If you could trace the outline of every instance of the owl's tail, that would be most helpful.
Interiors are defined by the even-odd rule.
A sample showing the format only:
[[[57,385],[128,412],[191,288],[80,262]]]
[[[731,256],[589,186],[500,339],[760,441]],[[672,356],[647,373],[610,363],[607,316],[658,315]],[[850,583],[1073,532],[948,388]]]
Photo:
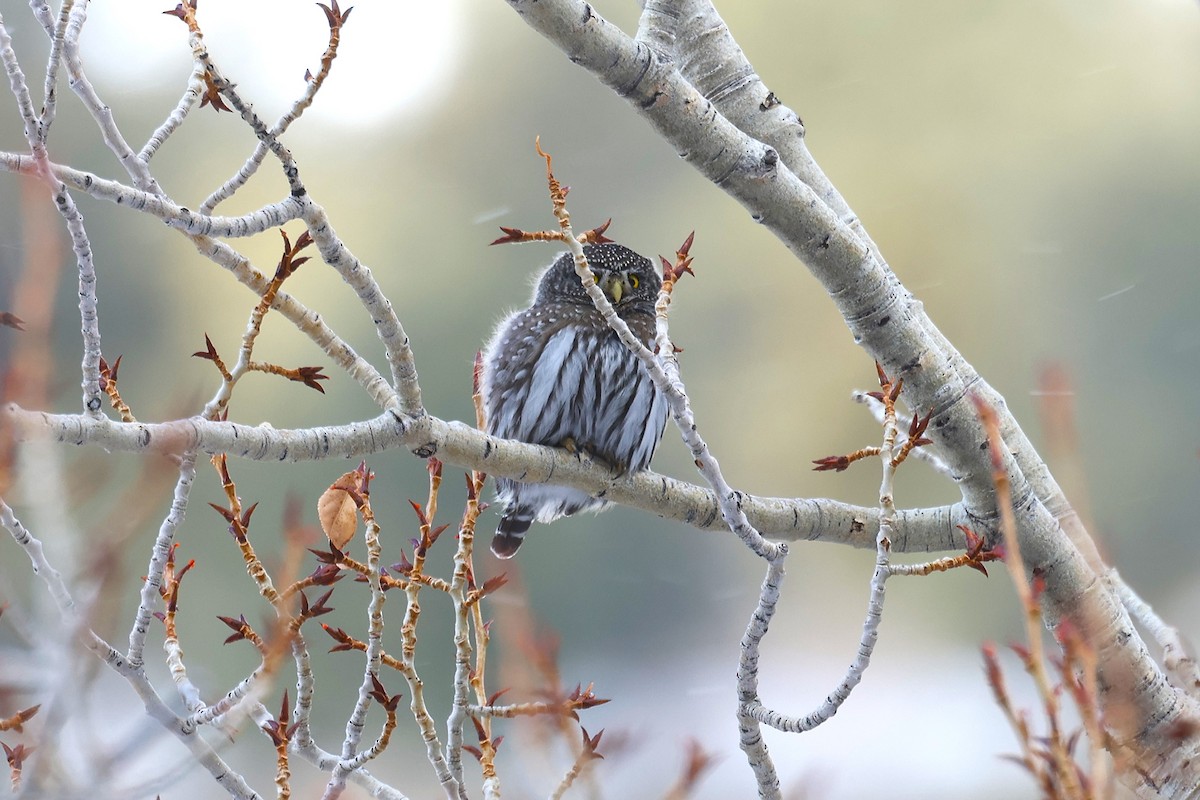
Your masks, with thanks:
[[[513,506],[506,511],[500,521],[491,543],[491,551],[497,558],[508,559],[513,557],[521,545],[525,534],[532,522],[535,514],[534,510],[520,506]]]

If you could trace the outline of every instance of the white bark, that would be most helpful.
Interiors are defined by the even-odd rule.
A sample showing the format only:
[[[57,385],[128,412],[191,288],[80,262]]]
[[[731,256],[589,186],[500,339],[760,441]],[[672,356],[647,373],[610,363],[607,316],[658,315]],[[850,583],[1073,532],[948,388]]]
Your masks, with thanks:
[[[1000,396],[949,343],[887,265],[858,222],[819,172],[801,141],[800,118],[780,104],[753,73],[709,2],[649,3],[639,41],[627,36],[580,0],[508,0],[523,21],[626,100],[685,160],[747,208],[753,217],[777,236],[825,287],[854,338],[891,375],[904,379],[904,399],[910,408],[934,411],[929,433],[954,475],[975,528],[994,532],[997,514],[983,431],[968,398],[974,394],[998,411],[1002,436],[1010,452],[1007,461],[1025,564],[1047,577],[1045,608],[1050,625],[1069,617],[1098,653],[1101,700],[1112,736],[1137,756],[1121,777],[1141,794],[1185,797],[1200,793],[1200,731],[1194,723],[1200,713],[1189,687],[1173,687],[1151,657],[1115,593],[1096,571],[1100,561],[1084,527]]]
[[[190,449],[261,461],[303,461],[333,458],[352,459],[389,449],[404,448],[424,457],[435,455],[444,461],[497,476],[556,483],[602,495],[609,500],[706,530],[726,529],[714,491],[648,470],[615,478],[597,463],[577,459],[564,451],[491,437],[458,421],[446,421],[429,414],[414,419],[397,412],[339,426],[287,429],[206,420],[198,417],[161,423],[122,423],[104,419],[92,421],[79,416],[30,411],[11,404],[0,408],[0,425],[9,426],[20,441],[44,436],[61,443],[98,446],[108,451],[182,453]],[[740,494],[742,506],[752,525],[767,537],[782,541],[827,541],[874,549],[880,510],[824,498],[775,498]],[[898,510],[893,552],[930,552],[962,549],[965,539],[956,526],[971,522],[963,504]]]

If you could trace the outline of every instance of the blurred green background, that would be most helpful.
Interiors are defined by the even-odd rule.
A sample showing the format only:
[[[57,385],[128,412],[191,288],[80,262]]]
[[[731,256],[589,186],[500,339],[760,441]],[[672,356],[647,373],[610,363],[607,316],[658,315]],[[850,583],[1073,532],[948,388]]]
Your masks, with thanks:
[[[1005,397],[1036,443],[1044,445],[1042,370],[1059,364],[1070,376],[1084,477],[1073,480],[1067,460],[1049,462],[1089,506],[1103,550],[1142,594],[1193,638],[1199,633],[1194,497],[1198,475],[1200,364],[1200,7],[1189,1],[854,2],[724,4],[720,9],[761,77],[807,123],[809,145],[904,281],[955,345]],[[875,376],[816,282],[767,231],[675,155],[626,104],[531,31],[503,2],[389,3],[361,0],[343,33],[343,53],[315,106],[285,137],[312,195],[388,294],[412,340],[427,407],[441,418],[471,420],[471,358],[506,311],[528,302],[530,275],[556,255],[550,246],[486,248],[498,226],[552,227],[534,136],[553,154],[578,229],[613,218],[610,235],[647,255],[668,254],[695,228],[696,279],[680,284],[671,322],[697,418],[730,483],[751,493],[874,502],[879,479],[871,465],[842,475],[812,473],[809,460],[876,442],[878,429],[848,395]],[[753,781],[736,744],[733,677],[739,640],[762,578],[759,564],[735,539],[620,509],[535,529],[514,566],[481,559],[489,572],[520,569],[523,585],[497,595],[493,688],[517,681],[519,607],[561,636],[561,675],[614,701],[583,716],[590,732],[605,727],[609,756],[594,773],[605,797],[658,797],[679,771],[689,736],[720,757],[696,797],[751,797]],[[836,719],[807,736],[767,735],[786,787],[807,798],[1035,797],[1032,781],[996,755],[1017,749],[981,675],[979,643],[1021,637],[1009,580],[998,568],[989,581],[969,572],[893,582],[874,667]],[[212,364],[190,357],[208,335],[231,358],[255,298],[156,220],[78,196],[95,252],[105,355],[123,354],[121,393],[143,421],[193,414],[216,389]],[[805,543],[794,548],[780,611],[765,647],[763,686],[766,703],[798,715],[817,705],[840,677],[856,646],[873,554]],[[136,150],[175,104],[191,69],[185,28],[159,3],[93,4],[84,37],[85,67]],[[222,499],[214,472],[202,464],[179,554],[199,562],[185,589],[179,627],[195,680],[213,701],[258,661],[245,644],[215,647],[227,633],[214,614],[266,618],[222,522],[203,503]],[[213,56],[265,119],[275,120],[317,66],[327,28],[312,3],[205,0],[199,12]],[[35,527],[68,572],[87,570],[122,523],[132,528],[109,574],[119,598],[95,624],[122,643],[154,532],[170,501],[169,485],[155,482],[144,522],[127,518],[121,493],[147,479],[141,458],[59,449],[78,494],[75,540]],[[42,190],[0,175],[0,309],[13,310],[19,274],[60,270],[52,324],[54,411],[78,409],[79,315],[69,245]],[[164,189],[191,208],[244,162],[255,142],[238,117],[198,109],[151,163]],[[232,417],[286,428],[343,423],[377,413],[349,380],[333,371],[324,396],[277,379],[254,375],[238,387]],[[183,750],[141,720],[133,693],[105,676],[89,699],[96,734],[77,751],[118,751],[149,776],[187,760]],[[265,557],[278,555],[284,498],[298,495],[311,523],[319,491],[351,465],[231,464],[244,499],[259,502],[254,537]],[[386,373],[373,326],[336,275],[313,260],[286,287]],[[407,500],[425,498],[424,465],[403,452],[371,457],[389,564],[416,530]],[[570,757],[512,725],[498,765],[508,797],[548,794]],[[125,177],[63,80],[51,157],[106,177]],[[317,659],[320,744],[335,751],[362,672],[354,655]],[[429,593],[418,662],[441,720],[453,661],[446,604]],[[392,749],[372,769],[417,799],[437,794],[411,722],[402,722]],[[47,47],[24,2],[0,0],[0,9],[39,105]],[[269,317],[255,356],[290,366],[328,362],[306,339]],[[956,490],[918,465],[900,473],[899,505],[952,503]],[[283,197],[287,187],[269,159],[256,181],[218,211],[235,215]],[[270,747],[251,731],[223,754],[268,792]],[[17,606],[40,602],[16,546],[0,542],[6,596]],[[138,789],[167,798],[220,796],[209,778],[197,771]],[[365,592],[345,583],[335,593],[333,623],[362,634]],[[670,429],[654,467],[687,480],[699,477]],[[0,100],[0,150],[25,150],[14,102]],[[275,232],[233,243],[268,271],[279,256]],[[597,11],[631,32],[637,23],[636,3],[596,2]],[[448,468],[441,521],[454,522],[462,494],[456,469]],[[322,777],[294,763],[297,796],[317,796]],[[39,261],[37,224],[49,224],[58,261]],[[402,599],[389,597],[389,646],[397,646]],[[10,359],[17,333],[0,328],[0,358]],[[1014,658],[1009,685],[1032,706]],[[14,505],[34,524],[37,503],[17,495]],[[161,692],[173,694],[163,666],[156,665]],[[437,567],[446,571],[452,543],[444,542]],[[136,796],[114,779],[113,796]]]

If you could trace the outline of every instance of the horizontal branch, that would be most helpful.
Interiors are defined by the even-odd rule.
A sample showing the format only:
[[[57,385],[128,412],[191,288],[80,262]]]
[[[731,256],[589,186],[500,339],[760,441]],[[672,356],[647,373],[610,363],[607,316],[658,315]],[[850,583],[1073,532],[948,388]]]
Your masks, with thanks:
[[[175,203],[160,194],[142,190],[80,170],[57,164],[50,164],[49,168],[52,175],[70,187],[98,199],[106,200],[154,216],[172,227],[192,235],[232,238],[249,237],[283,225],[300,217],[304,206],[294,198],[287,198],[280,202],[268,205],[248,214],[235,217],[203,215]],[[0,151],[0,170],[23,174],[39,174],[36,162],[31,155]]]
[[[617,477],[597,463],[581,460],[563,450],[492,437],[465,424],[426,415],[414,418],[390,411],[370,420],[306,429],[283,429],[193,418],[161,423],[124,423],[72,415],[32,412],[10,403],[0,409],[0,429],[10,426],[17,440],[48,438],[62,443],[98,445],[109,451],[179,453],[192,449],[260,461],[302,461],[338,458],[357,458],[391,449],[406,449],[421,457],[435,456],[448,463],[498,476],[533,482],[548,482],[577,488],[623,506],[632,507],[705,530],[726,530],[715,495],[710,489],[647,470]],[[774,540],[834,542],[860,548],[874,548],[880,511],[824,498],[778,498],[743,495],[741,504],[753,526]],[[957,524],[980,526],[984,522],[969,519],[962,504],[899,511],[893,549],[897,552],[924,552],[962,549],[966,544]]]

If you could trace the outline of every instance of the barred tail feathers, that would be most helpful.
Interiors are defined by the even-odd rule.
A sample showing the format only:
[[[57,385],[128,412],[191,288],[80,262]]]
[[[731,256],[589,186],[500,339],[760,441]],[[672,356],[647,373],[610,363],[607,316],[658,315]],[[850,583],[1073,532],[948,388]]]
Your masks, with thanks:
[[[529,528],[535,516],[535,510],[522,506],[513,506],[507,510],[501,519],[491,543],[491,551],[497,557],[503,559],[512,558],[517,552],[523,541],[526,532]]]

